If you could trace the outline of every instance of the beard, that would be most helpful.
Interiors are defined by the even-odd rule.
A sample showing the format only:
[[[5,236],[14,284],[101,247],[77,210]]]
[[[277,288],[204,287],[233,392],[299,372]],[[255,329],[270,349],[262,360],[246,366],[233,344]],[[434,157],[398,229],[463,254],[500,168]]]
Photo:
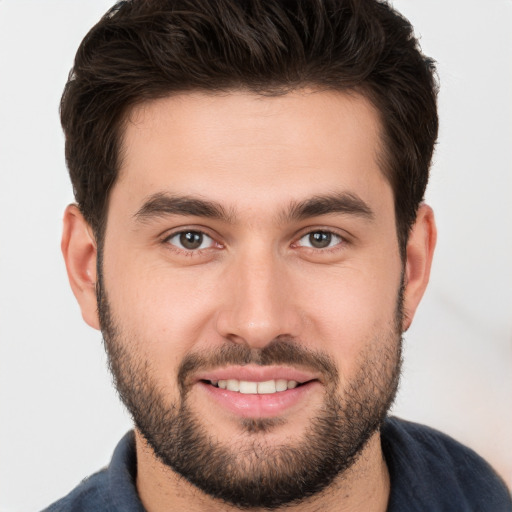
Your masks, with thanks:
[[[398,386],[401,364],[401,336],[403,284],[399,288],[395,317],[391,319],[387,330],[371,340],[357,362],[358,369],[353,379],[345,384],[340,393],[338,371],[331,357],[323,353],[306,349],[291,337],[280,337],[258,350],[231,343],[211,352],[191,353],[185,356],[178,368],[177,381],[180,398],[170,405],[152,377],[151,361],[143,360],[127,348],[133,345],[124,334],[111,309],[99,274],[98,299],[100,322],[110,367],[118,393],[133,419],[136,427],[162,462],[206,494],[242,509],[259,508],[274,509],[288,504],[300,502],[323,491],[352,466],[370,438],[380,427],[394,399]],[[191,386],[189,376],[200,369],[222,367],[230,364],[239,365],[253,364],[264,365],[285,364],[294,367],[300,367],[321,373],[325,387],[324,400],[301,437],[279,445],[267,442],[264,435],[286,422],[278,418],[240,419],[240,426],[243,436],[230,444],[217,440],[201,422],[201,415],[193,410],[188,399]]]

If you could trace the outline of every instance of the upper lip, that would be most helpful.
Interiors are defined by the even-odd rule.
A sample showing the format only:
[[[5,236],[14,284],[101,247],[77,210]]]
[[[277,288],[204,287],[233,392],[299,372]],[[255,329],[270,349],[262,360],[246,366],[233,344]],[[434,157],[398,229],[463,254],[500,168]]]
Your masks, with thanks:
[[[319,380],[319,375],[315,372],[283,366],[264,366],[248,365],[246,366],[232,366],[197,372],[194,376],[194,381],[214,381],[234,379],[242,381],[257,382],[262,382],[281,379],[300,383],[304,383],[313,380]]]

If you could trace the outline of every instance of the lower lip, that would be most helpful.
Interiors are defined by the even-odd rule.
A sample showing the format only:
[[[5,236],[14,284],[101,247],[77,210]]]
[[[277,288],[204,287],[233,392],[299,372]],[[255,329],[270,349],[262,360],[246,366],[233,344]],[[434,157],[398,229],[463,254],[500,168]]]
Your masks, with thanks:
[[[266,418],[280,416],[295,406],[303,406],[308,396],[321,384],[317,381],[311,381],[294,388],[286,391],[269,394],[244,394],[219,388],[204,382],[199,382],[198,385],[205,393],[222,407],[240,417],[249,418]]]

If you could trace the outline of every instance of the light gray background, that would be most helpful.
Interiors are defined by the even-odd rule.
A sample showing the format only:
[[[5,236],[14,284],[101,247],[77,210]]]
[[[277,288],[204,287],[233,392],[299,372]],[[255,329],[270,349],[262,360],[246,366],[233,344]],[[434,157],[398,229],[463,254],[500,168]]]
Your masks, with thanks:
[[[57,113],[59,99],[79,41],[112,2],[103,0],[0,0],[0,505],[1,512],[38,510],[69,491],[84,477],[107,463],[118,440],[131,424],[112,390],[99,333],[85,326],[68,285],[59,247],[62,211],[73,200],[64,163],[63,141]],[[512,2],[508,0],[398,0],[393,3],[414,23],[425,53],[436,57],[442,86],[440,98],[441,133],[427,199],[436,211],[440,238],[430,286],[410,331],[406,335],[406,361],[401,391],[394,410],[400,416],[432,425],[453,435],[481,453],[512,483],[512,170]]]

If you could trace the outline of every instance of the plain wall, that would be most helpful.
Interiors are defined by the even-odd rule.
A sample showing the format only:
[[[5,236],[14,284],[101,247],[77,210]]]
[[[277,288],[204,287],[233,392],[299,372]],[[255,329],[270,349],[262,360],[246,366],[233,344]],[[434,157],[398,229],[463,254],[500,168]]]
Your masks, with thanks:
[[[63,209],[73,198],[63,157],[63,140],[58,117],[58,102],[79,41],[112,2],[96,0],[0,0],[0,512],[39,510],[66,493],[88,475],[107,464],[116,443],[131,423],[112,388],[99,333],[85,326],[69,287],[59,247]],[[414,23],[425,53],[437,59],[441,84],[440,105],[441,129],[427,200],[435,209],[440,234],[431,283],[411,329],[406,335],[405,370],[394,414],[441,429],[477,450],[512,484],[512,138],[512,2],[508,0],[398,0],[393,3]]]

